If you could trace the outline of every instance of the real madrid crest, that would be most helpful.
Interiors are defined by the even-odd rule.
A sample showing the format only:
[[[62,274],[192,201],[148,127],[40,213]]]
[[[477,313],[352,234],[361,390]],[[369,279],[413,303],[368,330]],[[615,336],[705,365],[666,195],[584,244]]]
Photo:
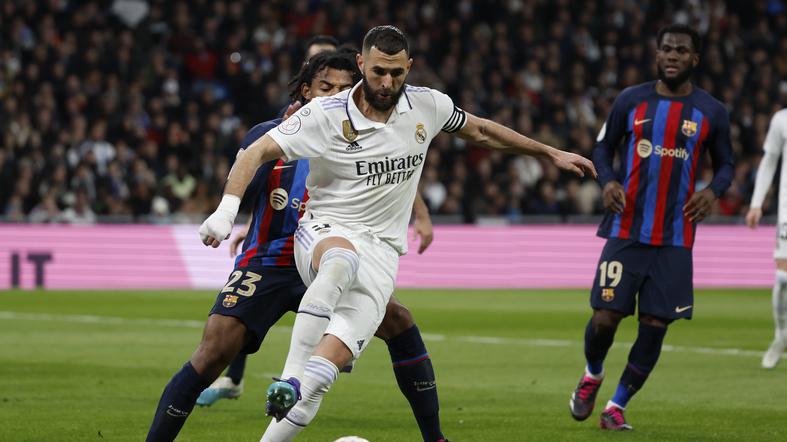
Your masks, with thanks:
[[[423,123],[419,123],[416,125],[415,138],[417,142],[417,143],[422,144],[426,141],[427,135],[425,128]]]
[[[347,141],[352,142],[358,137],[358,132],[354,129],[350,120],[344,120],[342,124],[343,135]]]
[[[697,122],[689,120],[683,120],[682,131],[683,134],[687,137],[691,137],[695,135],[697,131]]]

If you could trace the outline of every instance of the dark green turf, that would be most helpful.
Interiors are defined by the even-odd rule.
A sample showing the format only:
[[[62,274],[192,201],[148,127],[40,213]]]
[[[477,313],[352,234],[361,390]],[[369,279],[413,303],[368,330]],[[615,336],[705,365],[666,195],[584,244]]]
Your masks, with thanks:
[[[630,404],[627,416],[636,430],[628,434],[610,434],[598,430],[598,410],[586,423],[573,422],[567,411],[568,398],[583,369],[581,341],[589,310],[585,291],[405,291],[397,292],[401,300],[412,309],[424,334],[437,371],[444,428],[451,441],[668,440],[783,440],[787,431],[787,362],[773,371],[760,370],[758,352],[766,348],[772,336],[770,296],[767,290],[699,291],[696,302],[695,320],[675,323],[665,342],[679,349],[665,352],[644,390]],[[0,292],[0,312],[0,331],[0,441],[143,441],[162,388],[193,351],[201,335],[201,325],[214,299],[213,292]],[[375,341],[350,375],[342,375],[324,402],[319,416],[298,440],[330,441],[342,435],[357,434],[373,441],[418,441],[418,430],[393,378],[385,346]],[[237,401],[221,401],[211,408],[195,410],[178,440],[201,441],[258,440],[269,420],[263,416],[263,393],[270,377],[281,369],[289,340],[287,327],[273,329],[260,352],[249,359],[245,394]],[[627,346],[615,345],[607,362],[608,378],[598,398],[602,404],[610,397],[626,359]],[[635,322],[628,320],[617,336],[622,345],[634,340]],[[748,350],[740,355],[698,353],[697,348]],[[280,325],[291,325],[291,314]]]

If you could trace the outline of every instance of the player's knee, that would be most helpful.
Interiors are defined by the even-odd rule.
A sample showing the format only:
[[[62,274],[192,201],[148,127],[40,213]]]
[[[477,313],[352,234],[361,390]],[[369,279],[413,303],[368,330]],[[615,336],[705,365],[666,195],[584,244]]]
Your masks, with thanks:
[[[335,250],[344,250],[350,252],[357,257],[357,253],[352,243],[345,238],[339,237],[330,237],[322,240],[316,245],[312,257],[312,267],[317,273],[321,269],[327,254],[334,258],[335,255]]]
[[[324,252],[321,257],[318,269],[318,276],[321,274],[341,283],[348,283],[354,279],[359,267],[360,262],[359,257],[354,250],[341,247],[334,247]]]
[[[407,308],[392,297],[386,307],[386,312],[381,324],[378,328],[376,335],[385,340],[395,337],[414,326],[414,321],[411,312]]]
[[[611,310],[598,309],[594,311],[592,322],[597,331],[604,332],[614,332],[623,317],[623,313]]]
[[[672,321],[671,320],[654,316],[645,314],[639,316],[639,322],[642,324],[649,325],[654,327],[667,328]]]
[[[221,371],[237,354],[246,339],[246,326],[236,318],[222,315],[211,315],[206,326],[201,342],[192,357],[192,363],[198,372],[205,373],[217,370]]]

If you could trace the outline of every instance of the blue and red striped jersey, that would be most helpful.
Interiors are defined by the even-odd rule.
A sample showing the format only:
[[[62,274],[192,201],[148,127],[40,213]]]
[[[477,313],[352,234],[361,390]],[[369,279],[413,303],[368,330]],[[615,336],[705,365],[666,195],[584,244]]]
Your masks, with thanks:
[[[236,258],[235,267],[240,268],[251,266],[295,266],[293,243],[293,236],[305,208],[305,203],[308,199],[306,188],[306,180],[309,170],[308,160],[299,160],[288,162],[276,160],[261,165],[248,187],[243,199],[244,206],[251,205],[252,219],[248,234],[243,244],[242,251]],[[244,149],[257,139],[278,125],[282,120],[278,119],[258,124],[249,131],[242,141],[241,149]]]
[[[614,179],[622,184],[626,195],[626,205],[622,214],[607,212],[598,230],[598,236],[633,240],[644,244],[693,247],[696,226],[683,213],[683,207],[695,191],[703,153],[708,150],[711,156],[714,172],[713,181],[708,185],[719,198],[730,185],[734,170],[729,130],[729,115],[724,105],[695,85],[688,96],[668,97],[657,94],[655,81],[627,88],[616,99],[609,116],[599,135],[593,157],[602,187]],[[619,160],[618,167],[612,165],[617,150]]]

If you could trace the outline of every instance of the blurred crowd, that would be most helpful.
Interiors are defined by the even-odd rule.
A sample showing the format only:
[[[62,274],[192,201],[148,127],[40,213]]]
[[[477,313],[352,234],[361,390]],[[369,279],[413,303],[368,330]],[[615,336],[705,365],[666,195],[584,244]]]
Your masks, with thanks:
[[[242,0],[142,1],[0,0],[0,215],[12,221],[91,223],[97,220],[198,220],[215,207],[241,138],[253,124],[276,117],[287,101],[286,84],[303,62],[305,42],[313,35],[326,34],[359,47],[366,29],[379,24],[396,24],[409,35],[414,66],[407,83],[442,89],[467,111],[495,120],[539,140],[589,156],[614,97],[627,86],[655,79],[655,36],[658,28],[672,22],[690,23],[705,38],[695,82],[729,107],[737,171],[731,188],[719,202],[717,214],[738,216],[746,210],[770,116],[787,103],[787,15],[783,1],[617,0],[400,0],[396,1]],[[592,180],[573,178],[538,160],[491,153],[444,134],[433,140],[422,177],[421,190],[432,212],[472,221],[481,216],[589,215],[601,213],[599,186]],[[713,170],[708,164],[698,186],[708,183]],[[772,194],[764,209],[771,214],[776,208]]]

